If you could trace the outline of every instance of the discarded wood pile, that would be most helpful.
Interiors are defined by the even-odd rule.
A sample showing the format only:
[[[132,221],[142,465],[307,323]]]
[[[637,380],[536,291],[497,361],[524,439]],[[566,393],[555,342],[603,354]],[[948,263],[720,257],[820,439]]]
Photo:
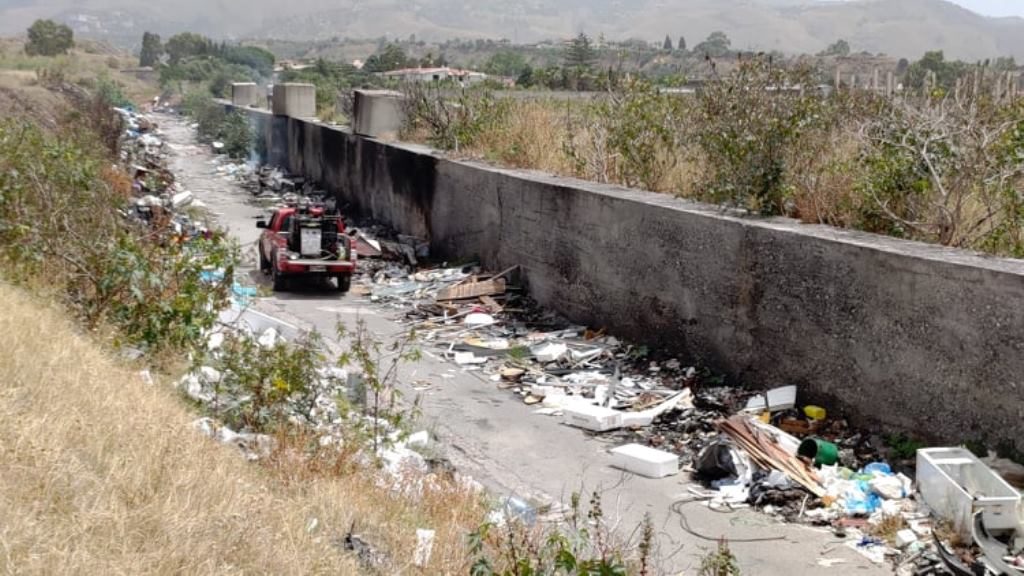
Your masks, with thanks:
[[[730,418],[718,421],[716,427],[731,438],[753,461],[764,469],[780,471],[818,497],[824,496],[825,491],[816,473],[804,462],[780,446],[777,437],[773,437],[768,431],[753,426],[751,416],[737,415]]]

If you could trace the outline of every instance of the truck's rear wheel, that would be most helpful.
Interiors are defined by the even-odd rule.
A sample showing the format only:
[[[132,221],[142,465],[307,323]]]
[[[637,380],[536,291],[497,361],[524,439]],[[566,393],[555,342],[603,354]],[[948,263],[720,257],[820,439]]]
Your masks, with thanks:
[[[346,293],[350,290],[351,286],[351,280],[352,278],[350,274],[344,274],[346,275],[337,276],[336,280],[337,282],[337,287],[338,291],[342,293]]]
[[[259,267],[260,272],[265,273],[270,272],[271,268],[270,262],[264,255],[262,247],[258,248],[259,263],[260,269]]]
[[[272,267],[273,289],[275,292],[287,290],[287,279],[281,274],[276,265],[273,265]]]

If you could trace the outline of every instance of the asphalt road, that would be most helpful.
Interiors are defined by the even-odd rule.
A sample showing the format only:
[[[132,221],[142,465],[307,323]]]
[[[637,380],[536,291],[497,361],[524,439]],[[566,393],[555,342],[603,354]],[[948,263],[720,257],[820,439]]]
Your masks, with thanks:
[[[422,425],[437,436],[443,453],[463,472],[471,475],[497,495],[512,494],[537,502],[567,501],[572,493],[601,491],[606,515],[627,537],[649,513],[658,534],[659,555],[666,570],[694,574],[704,552],[714,547],[716,542],[699,538],[683,527],[680,516],[671,510],[673,503],[690,496],[685,475],[655,481],[622,473],[610,467],[609,444],[561,424],[557,418],[535,415],[532,409],[479,374],[465,372],[429,353],[406,368],[402,379],[406,397],[421,396]],[[874,565],[826,530],[783,524],[755,511],[715,512],[695,503],[682,507],[691,530],[713,538],[727,537],[745,575],[799,575],[892,574],[891,567]],[[256,218],[262,211],[246,203],[249,193],[215,172],[214,158],[208,149],[197,144],[188,123],[171,116],[158,117],[173,154],[171,166],[179,181],[207,206],[215,217],[245,248],[247,272],[256,283],[269,284],[255,268]],[[261,299],[257,308],[301,327],[314,327],[323,334],[332,334],[338,320],[351,327],[360,318],[377,338],[388,341],[404,331],[393,319],[397,311],[370,302],[364,295],[341,295],[326,286],[302,289]],[[416,393],[408,384],[429,381],[430,388]]]

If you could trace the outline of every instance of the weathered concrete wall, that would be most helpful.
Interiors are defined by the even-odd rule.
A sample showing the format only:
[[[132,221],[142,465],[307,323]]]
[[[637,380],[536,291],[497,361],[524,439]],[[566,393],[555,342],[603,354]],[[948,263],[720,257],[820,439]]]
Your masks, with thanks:
[[[261,100],[259,87],[254,83],[233,83],[231,101],[234,106],[247,107],[254,107],[259,105]]]
[[[977,440],[1024,448],[1024,262],[991,258],[920,244],[780,219],[763,220],[733,216],[711,207],[650,193],[442,159],[421,148],[385,144],[314,123],[279,118],[261,123],[273,151],[282,137],[287,139],[286,165],[321,182],[351,206],[408,233],[430,239],[434,253],[448,257],[477,257],[490,269],[522,264],[533,297],[576,321],[653,345],[679,351],[735,378],[759,386],[798,384],[805,399],[833,408],[841,406],[862,423],[875,421],[907,429],[944,443]]]
[[[273,114],[300,118],[316,118],[316,90],[314,85],[299,83],[285,83],[274,85],[272,99]]]

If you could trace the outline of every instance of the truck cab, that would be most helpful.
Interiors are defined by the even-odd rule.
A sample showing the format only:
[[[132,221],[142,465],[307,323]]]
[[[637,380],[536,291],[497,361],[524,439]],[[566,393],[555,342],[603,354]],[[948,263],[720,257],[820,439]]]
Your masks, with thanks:
[[[322,207],[310,206],[289,206],[275,209],[269,220],[262,219],[257,222],[257,227],[263,230],[258,243],[259,261],[262,272],[272,275],[274,291],[284,291],[294,281],[301,279],[335,279],[339,292],[347,292],[351,285],[351,278],[356,269],[357,255],[351,240],[345,233],[344,220],[338,215],[328,214]]]

